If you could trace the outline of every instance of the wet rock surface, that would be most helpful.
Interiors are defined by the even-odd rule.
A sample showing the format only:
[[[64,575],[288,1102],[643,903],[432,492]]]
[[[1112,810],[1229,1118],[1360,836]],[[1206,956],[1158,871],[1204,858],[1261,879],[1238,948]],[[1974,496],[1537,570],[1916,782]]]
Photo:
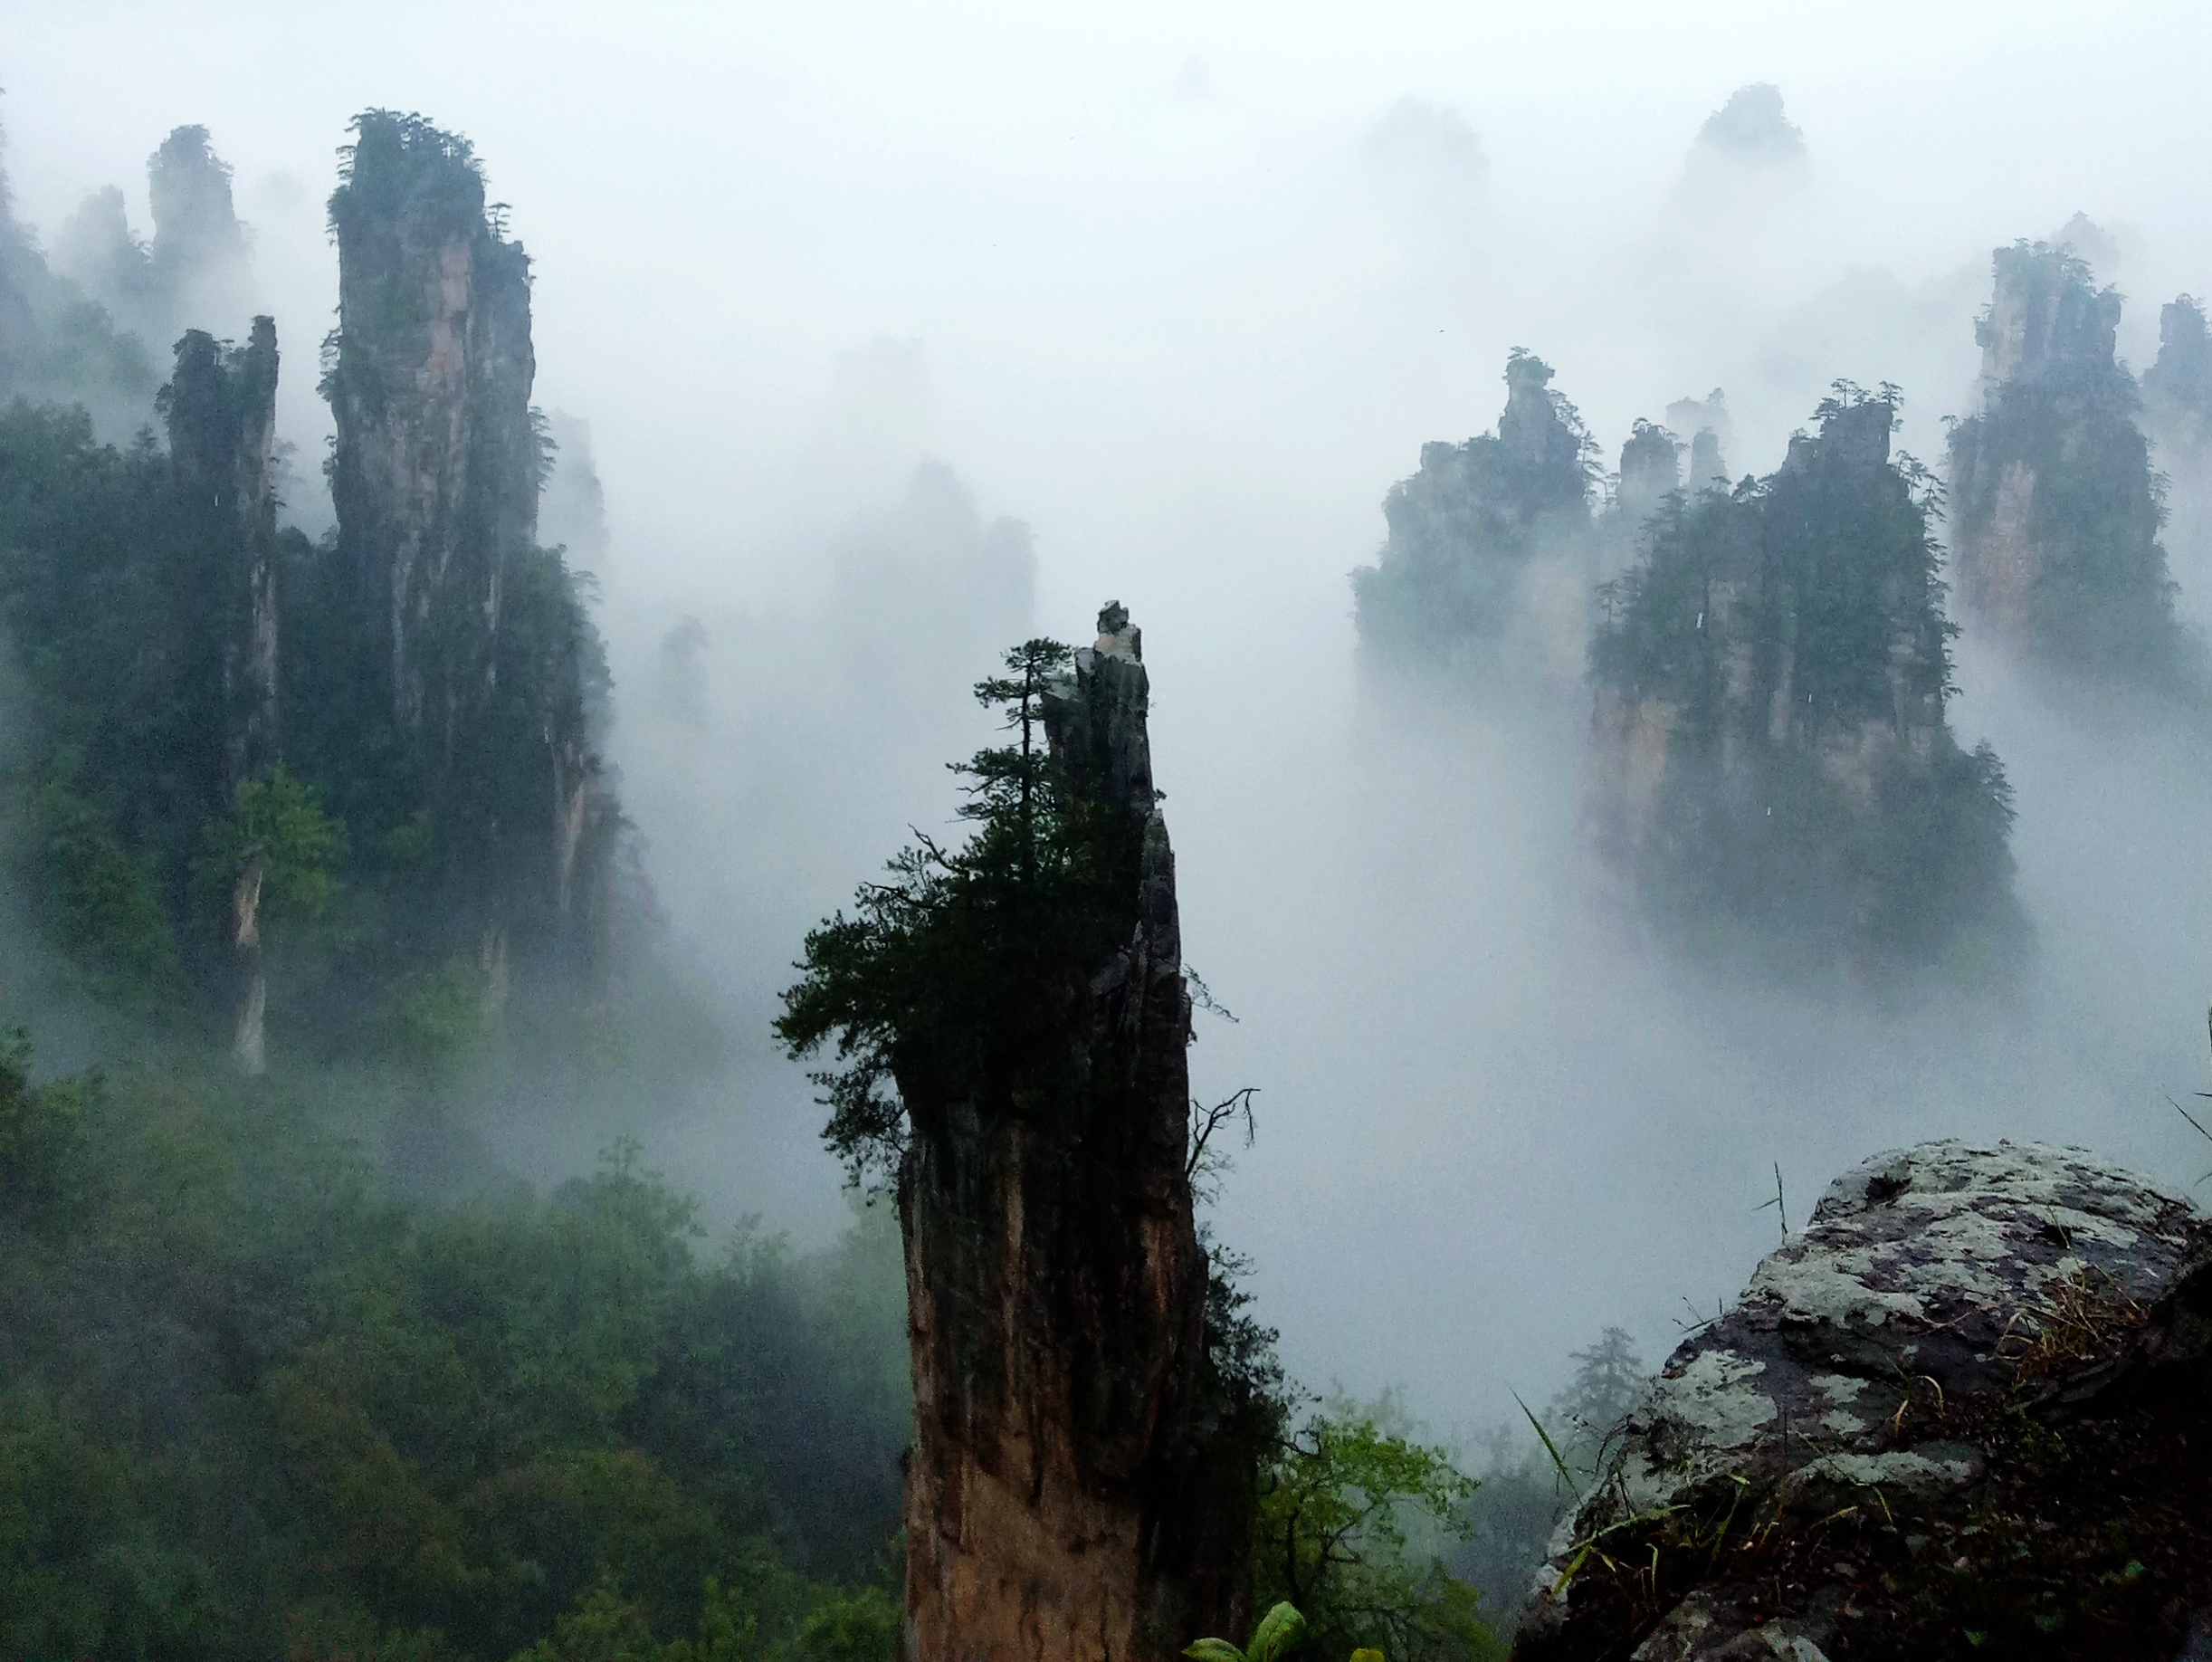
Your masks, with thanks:
[[[1624,1422],[1602,1483],[1560,1531],[1514,1651],[1519,1658],[1793,1658],[1989,1654],[2169,1657],[2179,1651],[2212,1594],[2203,1543],[2212,1491],[2212,1428],[2204,1413],[2212,1337],[2212,1227],[2184,1199],[2077,1151],[2008,1142],[1986,1147],[1945,1141],[1875,1156],[1835,1181],[1806,1227],[1760,1264],[1737,1308],[1684,1341]]]

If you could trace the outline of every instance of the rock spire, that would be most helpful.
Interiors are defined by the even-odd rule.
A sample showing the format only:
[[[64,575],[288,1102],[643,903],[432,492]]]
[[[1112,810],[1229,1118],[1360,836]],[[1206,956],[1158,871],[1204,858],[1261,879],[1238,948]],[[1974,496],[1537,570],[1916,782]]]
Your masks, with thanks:
[[[912,1129],[899,1178],[910,1302],[917,1422],[907,1481],[907,1656],[916,1662],[1062,1662],[1070,1657],[1166,1662],[1200,1634],[1241,1629],[1252,1476],[1209,1430],[1206,1342],[1208,1262],[1195,1232],[1187,1168],[1189,997],[1182,972],[1174,859],[1153,779],[1146,724],[1149,688],[1139,632],[1117,603],[1101,612],[1099,637],[1046,700],[1045,719],[1054,760],[1127,849],[1121,942],[1063,989],[1048,989],[1050,1034],[1016,1078],[955,1083],[905,1066],[896,1079]]]

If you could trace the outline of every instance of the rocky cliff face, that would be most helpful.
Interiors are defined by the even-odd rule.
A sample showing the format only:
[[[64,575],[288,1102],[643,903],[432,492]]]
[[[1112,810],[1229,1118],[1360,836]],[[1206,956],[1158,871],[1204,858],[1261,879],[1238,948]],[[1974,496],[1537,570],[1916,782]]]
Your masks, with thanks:
[[[1514,1651],[1521,1662],[1614,1657],[1652,1661],[2000,1656],[2171,1658],[2212,1607],[2201,1503],[2212,1466],[2201,1408],[2212,1380],[2212,1230],[2187,1200],[2078,1151],[2033,1144],[1935,1142],[1877,1156],[1835,1180],[1805,1228],[1761,1264],[1737,1307],[1686,1340],[1630,1410],[1601,1484],[1560,1531]]]
[[[220,706],[221,778],[209,794],[219,802],[279,758],[279,635],[275,410],[279,357],[273,320],[260,316],[244,348],[228,348],[200,330],[188,331],[177,346],[175,374],[159,398],[169,437],[170,463],[187,534],[196,545],[205,585],[179,602],[207,608],[207,636],[220,664],[214,682]]]
[[[266,770],[280,759],[279,621],[275,413],[279,358],[273,320],[255,318],[247,346],[233,349],[193,330],[177,343],[174,377],[159,395],[186,564],[177,574],[174,604],[194,618],[201,669],[188,684],[202,710],[192,729],[210,737],[197,793],[209,817],[223,812],[240,785]],[[232,878],[225,927],[234,988],[234,1055],[246,1072],[258,1074],[264,1068],[267,993],[259,919],[264,867],[257,854]]]
[[[1941,957],[1961,935],[1990,928],[2005,938],[2017,922],[2009,893],[2008,798],[1994,755],[1961,753],[1946,725],[1947,631],[1924,506],[1889,454],[1893,405],[1845,387],[1821,406],[1819,435],[1794,437],[1784,466],[1752,493],[1677,500],[1654,524],[1644,562],[1602,592],[1607,615],[1594,638],[1596,824],[1601,845],[1678,937],[1718,950],[1766,940],[1806,966]]]
[[[1432,666],[1479,664],[1496,655],[1496,645],[1522,610],[1530,568],[1545,552],[1576,546],[1588,526],[1594,449],[1572,404],[1549,386],[1553,372],[1540,359],[1517,349],[1507,364],[1508,401],[1494,435],[1480,435],[1458,445],[1435,442],[1423,446],[1418,473],[1392,486],[1382,505],[1389,533],[1375,564],[1352,574],[1362,646],[1372,657]]]
[[[592,740],[592,688],[605,678],[597,645],[558,556],[537,547],[538,500],[545,458],[529,400],[534,376],[528,257],[487,213],[481,175],[467,143],[416,118],[374,111],[360,117],[329,211],[340,260],[339,321],[324,384],[338,426],[329,477],[338,520],[338,578],[364,677],[377,685],[432,823],[453,893],[464,896],[481,960],[495,986],[504,972],[510,931],[568,939],[597,932],[577,916],[580,893],[603,887],[588,859],[609,852],[616,817]]]
[[[905,1237],[917,1413],[907,1480],[908,1656],[920,1662],[1062,1662],[1070,1657],[1137,1662],[1174,1657],[1198,1634],[1243,1629],[1242,1574],[1251,1541],[1250,1475],[1221,1470],[1224,1451],[1208,1434],[1204,1324],[1208,1265],[1195,1235],[1187,1170],[1189,1000],[1181,971],[1173,855],[1152,781],[1139,635],[1120,607],[1106,608],[1098,638],[1046,705],[1053,754],[1131,851],[1123,943],[1052,998],[1051,1037],[1010,1078],[955,1085],[911,1065],[896,1080],[912,1129],[898,1186]]]
[[[1976,331],[1983,350],[1982,409],[1952,428],[1949,458],[1955,587],[1969,615],[2033,656],[2086,676],[2125,683],[2172,685],[2186,678],[2192,651],[2175,617],[2172,583],[2159,535],[2164,517],[2137,423],[2138,389],[2113,353],[2121,301],[2116,291],[2093,289],[2088,266],[2067,247],[2025,244],[1994,253],[1995,299]]]
[[[339,320],[334,364],[325,382],[338,432],[330,473],[342,553],[375,629],[396,725],[421,741],[440,769],[453,769],[492,693],[504,578],[536,538],[538,449],[529,413],[535,363],[530,341],[529,259],[487,219],[481,179],[466,143],[415,119],[377,112],[360,118],[346,175],[329,206],[340,262]]]

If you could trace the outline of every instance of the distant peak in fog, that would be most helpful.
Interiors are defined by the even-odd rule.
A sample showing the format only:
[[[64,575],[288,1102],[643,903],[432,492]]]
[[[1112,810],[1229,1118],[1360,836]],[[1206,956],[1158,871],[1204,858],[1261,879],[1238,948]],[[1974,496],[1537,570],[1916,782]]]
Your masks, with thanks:
[[[1408,98],[1399,100],[1368,131],[1359,150],[1366,164],[1388,171],[1422,171],[1477,182],[1488,172],[1488,158],[1479,136],[1458,110]]]
[[[1772,83],[1759,82],[1740,87],[1703,123],[1696,141],[1700,149],[1726,156],[1740,162],[1760,165],[1802,161],[1807,155],[1802,130],[1787,119],[1780,89]]]

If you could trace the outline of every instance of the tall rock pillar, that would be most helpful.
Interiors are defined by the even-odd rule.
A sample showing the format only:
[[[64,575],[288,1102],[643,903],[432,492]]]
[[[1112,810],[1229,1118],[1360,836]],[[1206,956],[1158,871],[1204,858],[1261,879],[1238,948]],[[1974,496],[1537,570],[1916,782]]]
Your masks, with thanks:
[[[472,953],[484,975],[489,1009],[503,1003],[508,965],[551,971],[570,989],[603,980],[604,953],[587,914],[599,905],[619,816],[595,749],[594,701],[605,688],[602,649],[559,554],[537,546],[539,493],[549,450],[529,403],[534,377],[529,257],[504,232],[468,142],[415,117],[372,110],[359,118],[329,209],[340,260],[340,323],[324,386],[338,428],[330,477],[338,522],[338,579],[363,682],[382,692],[405,782],[435,841],[415,905],[431,951]]]
[[[1082,802],[1119,819],[1128,850],[1127,933],[1111,955],[1050,989],[1053,1036],[1022,1077],[952,1092],[937,1077],[898,1076],[913,1130],[900,1177],[917,1414],[906,1486],[908,1655],[915,1662],[1163,1662],[1201,1634],[1242,1629],[1241,1586],[1251,1523],[1206,1437],[1205,1325],[1208,1264],[1195,1232],[1187,1170],[1189,998],[1181,968],[1173,854],[1154,789],[1146,727],[1148,684],[1138,631],[1119,605],[1107,607],[1097,639],[1044,706],[1051,747]]]
[[[497,685],[497,645],[507,574],[535,546],[539,453],[529,406],[533,376],[528,255],[487,216],[482,179],[467,142],[416,119],[375,110],[360,118],[329,212],[340,257],[339,319],[335,361],[325,383],[338,429],[330,481],[339,523],[339,549],[395,721],[441,788],[448,815],[471,810],[470,751]]]
[[[175,373],[158,398],[169,437],[170,466],[184,532],[181,568],[172,575],[174,593],[190,649],[182,698],[201,714],[191,729],[215,738],[197,757],[196,793],[210,817],[228,806],[240,786],[280,759],[279,625],[275,410],[279,358],[273,320],[254,318],[247,346],[234,349],[192,330],[177,342]],[[267,997],[257,922],[264,865],[257,850],[234,877],[225,934],[233,950],[237,1009],[233,1049],[244,1071],[259,1074],[264,1065],[263,1019]]]
[[[1994,251],[1994,301],[1976,330],[1983,352],[1982,409],[1952,427],[1949,444],[1955,587],[1969,615],[2029,656],[2090,679],[2173,688],[2189,682],[2193,651],[2174,611],[2174,586],[2159,538],[2164,514],[2137,416],[2140,401],[2135,383],[2114,357],[2121,301],[2115,290],[2093,288],[2088,266],[2066,247],[2023,244]]]

